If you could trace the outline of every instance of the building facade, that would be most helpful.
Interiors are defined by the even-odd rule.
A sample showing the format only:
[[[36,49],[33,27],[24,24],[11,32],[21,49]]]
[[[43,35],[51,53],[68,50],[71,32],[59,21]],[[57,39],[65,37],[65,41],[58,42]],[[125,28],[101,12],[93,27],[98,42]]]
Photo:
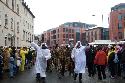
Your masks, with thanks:
[[[121,3],[121,4],[116,5],[113,7],[111,9],[109,21],[109,29],[110,39],[113,41],[117,41],[124,40],[125,38],[125,3]]]
[[[43,32],[44,38],[44,42],[48,43],[47,44],[47,45],[52,46],[54,46],[56,44],[60,45],[65,44],[70,44],[74,45],[77,41],[82,41],[84,39],[82,34],[84,33],[85,29],[85,28],[77,25],[81,24],[77,22],[73,22],[76,23],[75,26],[71,25],[71,23],[66,23],[63,24],[56,28],[51,29]],[[70,26],[68,25],[70,24]]]
[[[95,28],[89,29],[85,31],[84,35],[83,36],[85,37],[83,37],[85,41],[83,42],[87,43],[85,42],[89,43],[94,42],[96,40],[109,40],[109,28],[97,27]]]
[[[35,17],[28,6],[24,1],[25,0],[0,0],[0,46],[16,46],[14,47],[29,46],[30,44],[29,40],[30,41],[33,41],[34,39],[34,19]]]

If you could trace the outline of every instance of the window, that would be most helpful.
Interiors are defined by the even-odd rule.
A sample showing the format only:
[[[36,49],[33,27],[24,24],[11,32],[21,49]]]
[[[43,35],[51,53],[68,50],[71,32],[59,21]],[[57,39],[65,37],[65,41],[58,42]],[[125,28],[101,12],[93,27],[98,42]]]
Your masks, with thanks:
[[[71,29],[69,29],[69,33],[71,33]]]
[[[33,34],[32,36],[32,43],[33,41]]]
[[[56,35],[53,35],[53,39],[56,39]]]
[[[68,32],[68,28],[66,28],[66,32]]]
[[[28,35],[26,31],[26,42],[28,42],[28,40],[27,35]]]
[[[17,33],[19,33],[19,22],[17,22]]]
[[[8,5],[8,0],[6,0],[6,5]]]
[[[118,32],[119,39],[122,39],[123,37],[123,36],[122,32]]]
[[[118,20],[122,20],[122,15],[119,14],[118,16]]]
[[[71,38],[71,34],[69,34],[69,38]]]
[[[17,3],[17,12],[19,15],[19,5]]]
[[[95,40],[97,40],[97,32],[95,30]]]
[[[31,40],[31,33],[30,35],[30,42]]]
[[[53,34],[56,34],[56,30],[53,30]]]
[[[66,38],[68,38],[68,34],[66,34]]]
[[[74,33],[74,29],[72,29],[72,33]]]
[[[14,0],[12,0],[12,8],[14,11]]]
[[[93,30],[91,33],[91,36],[93,36]]]
[[[65,34],[63,34],[63,38],[65,38]]]
[[[29,22],[28,24],[28,30],[29,28]]]
[[[122,23],[118,23],[118,29],[122,29]]]
[[[8,21],[8,17],[6,13],[5,15],[5,26],[7,29]]]
[[[91,42],[93,42],[93,36],[91,39]]]
[[[23,42],[25,39],[25,31],[23,29]]]
[[[13,18],[11,18],[11,30],[13,30]]]
[[[59,39],[59,35],[58,33],[58,37]]]
[[[27,27],[27,22],[26,20],[25,26]]]
[[[59,30],[58,28],[58,32],[59,34]]]
[[[65,28],[63,28],[63,32],[65,32]]]
[[[19,38],[17,36],[17,47],[19,47]]]
[[[74,38],[74,34],[72,34],[72,38]]]
[[[32,33],[34,29],[32,25]]]

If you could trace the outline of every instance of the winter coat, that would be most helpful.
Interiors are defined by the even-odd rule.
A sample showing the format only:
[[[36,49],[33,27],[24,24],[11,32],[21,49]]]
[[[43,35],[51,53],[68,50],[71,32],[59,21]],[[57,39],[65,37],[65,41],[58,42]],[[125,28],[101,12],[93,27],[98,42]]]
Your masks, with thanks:
[[[105,52],[101,50],[102,51],[99,51],[97,52],[94,60],[94,64],[99,65],[106,65],[107,63],[107,56]]]

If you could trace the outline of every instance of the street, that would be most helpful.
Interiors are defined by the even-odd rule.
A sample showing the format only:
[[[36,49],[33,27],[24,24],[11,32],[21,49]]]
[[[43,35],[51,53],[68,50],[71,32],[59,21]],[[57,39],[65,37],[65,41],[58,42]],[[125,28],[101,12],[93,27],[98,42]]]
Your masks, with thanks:
[[[18,75],[13,79],[9,79],[8,77],[4,76],[4,80],[1,80],[0,83],[36,83],[35,75],[34,72],[34,68],[30,70],[28,70],[24,72],[19,73],[19,75]],[[77,81],[74,81],[72,76],[69,76],[68,73],[65,73],[65,75],[62,79],[58,79],[57,74],[56,72],[51,72],[53,73],[47,73],[46,83],[79,83],[77,78]],[[108,77],[108,73],[107,75],[107,79],[104,81],[98,81],[97,76],[96,76],[92,78],[88,77],[87,73],[83,75],[83,78],[82,83],[125,83],[125,79],[124,81],[122,78],[115,79],[111,79]]]

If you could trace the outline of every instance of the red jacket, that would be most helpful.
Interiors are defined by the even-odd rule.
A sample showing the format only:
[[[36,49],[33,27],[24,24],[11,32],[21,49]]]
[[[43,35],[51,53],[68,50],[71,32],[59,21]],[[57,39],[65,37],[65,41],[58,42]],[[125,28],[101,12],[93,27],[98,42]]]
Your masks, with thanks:
[[[105,52],[101,50],[97,52],[95,57],[94,64],[101,65],[106,65],[107,63],[107,56]]]

